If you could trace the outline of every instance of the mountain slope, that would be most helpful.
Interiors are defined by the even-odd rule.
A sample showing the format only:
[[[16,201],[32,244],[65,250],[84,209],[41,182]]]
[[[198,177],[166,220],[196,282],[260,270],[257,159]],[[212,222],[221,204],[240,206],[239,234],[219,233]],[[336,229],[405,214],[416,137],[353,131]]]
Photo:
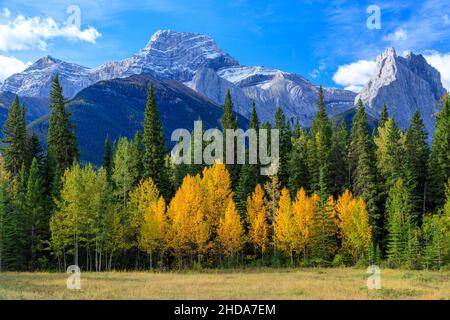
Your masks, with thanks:
[[[439,100],[446,92],[442,85],[440,73],[426,62],[425,58],[421,55],[409,54],[405,57],[398,56],[393,48],[388,48],[383,55],[377,56],[376,69],[372,77],[355,99],[355,103],[361,98],[367,108],[367,112],[373,116],[378,118],[385,103],[388,107],[389,113],[396,121],[403,130],[408,127],[413,114],[416,110],[420,112],[427,130],[430,134],[434,132],[435,122],[435,118],[434,114],[438,111]]]
[[[48,98],[50,91],[53,78],[55,74],[59,75],[60,83],[64,90],[65,97],[72,97],[81,90],[91,84],[96,80],[91,74],[89,68],[70,63],[65,62],[49,56],[45,56],[38,60],[21,73],[15,74],[5,80],[3,84],[0,88],[0,92],[10,92],[25,97],[33,97]]]
[[[103,151],[103,145],[106,135],[109,134],[111,140],[116,140],[121,136],[132,138],[137,130],[142,130],[142,125],[148,90],[150,82],[154,83],[155,97],[163,125],[167,147],[174,145],[170,141],[171,133],[178,128],[193,130],[194,121],[202,118],[204,129],[220,127],[220,119],[222,115],[222,109],[194,91],[175,81],[160,81],[148,76],[141,75],[127,78],[104,81],[99,82],[81,91],[68,105],[68,110],[72,113],[71,118],[76,127],[76,132],[81,154],[81,160],[100,164]],[[48,127],[49,115],[32,122],[29,126],[32,131],[37,132],[44,145]],[[248,127],[248,121],[239,115],[239,122],[243,128]]]
[[[298,118],[303,126],[309,127],[315,114],[319,88],[301,76],[283,71],[261,67],[248,67],[239,66],[218,70],[215,80],[211,72],[198,71],[195,77],[188,85],[218,103],[223,103],[225,89],[230,89],[235,102],[237,112],[247,117],[251,114],[250,101],[254,99],[259,116],[262,121],[273,121],[276,107],[282,107],[287,117],[292,120]],[[355,93],[348,91],[329,88],[324,88],[325,101],[327,105],[327,110],[330,116],[337,115],[354,107]],[[221,85],[212,85],[218,83]]]
[[[288,118],[299,118],[304,126],[308,126],[316,110],[316,103],[318,88],[300,76],[278,70],[261,67],[244,67],[228,54],[222,51],[211,37],[196,33],[163,30],[155,33],[151,38],[147,46],[131,57],[121,61],[111,62],[92,69],[64,62],[47,56],[39,60],[23,72],[12,76],[6,80],[0,91],[7,91],[29,97],[48,98],[51,82],[54,74],[59,73],[65,96],[72,98],[81,90],[99,81],[127,77],[139,74],[147,74],[158,80],[176,80],[184,83],[217,104],[222,104],[227,89],[231,90],[237,112],[244,116],[249,116],[251,109],[251,101],[255,100],[261,120],[272,120],[275,109],[279,106],[283,108]],[[330,113],[335,114],[345,111],[353,107],[354,93],[348,91],[332,89],[325,89],[325,95]]]

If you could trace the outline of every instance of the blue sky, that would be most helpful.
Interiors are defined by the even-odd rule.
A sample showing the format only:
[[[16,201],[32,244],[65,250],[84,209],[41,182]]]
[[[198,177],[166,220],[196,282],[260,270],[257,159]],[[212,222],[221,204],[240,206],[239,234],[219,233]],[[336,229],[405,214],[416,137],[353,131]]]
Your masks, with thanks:
[[[0,80],[46,54],[68,61],[91,67],[109,61],[122,59],[130,56],[146,45],[153,33],[160,29],[169,29],[204,33],[213,37],[222,49],[234,57],[243,65],[261,65],[300,74],[317,84],[358,89],[369,77],[373,69],[375,57],[392,45],[399,55],[409,51],[424,54],[430,62],[442,72],[446,87],[450,90],[450,0],[400,1],[295,0],[285,1],[238,0],[224,1],[208,1],[150,0],[146,1],[86,0],[42,0],[38,1],[20,0],[0,0]],[[371,5],[377,5],[381,11],[381,29],[370,30],[367,26],[368,17],[367,8]],[[77,5],[81,11],[80,30],[68,29],[66,23],[69,16],[66,9],[71,5]]]

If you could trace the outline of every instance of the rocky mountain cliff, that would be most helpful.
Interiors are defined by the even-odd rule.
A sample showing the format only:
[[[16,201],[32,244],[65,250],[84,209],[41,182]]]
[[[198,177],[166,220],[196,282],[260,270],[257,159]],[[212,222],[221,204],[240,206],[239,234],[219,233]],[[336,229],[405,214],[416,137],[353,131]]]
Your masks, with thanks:
[[[154,33],[147,46],[131,57],[121,61],[107,63],[93,69],[67,63],[48,56],[39,60],[23,72],[12,76],[5,81],[0,91],[14,93],[28,97],[48,97],[52,78],[55,73],[59,73],[65,96],[72,98],[83,89],[99,81],[127,77],[140,74],[146,74],[158,80],[175,80],[183,83],[218,104],[222,104],[227,90],[231,89],[236,111],[245,116],[249,116],[251,109],[251,101],[255,100],[261,120],[272,120],[275,109],[280,106],[284,109],[287,116],[293,120],[298,117],[304,125],[308,126],[315,113],[318,87],[298,75],[262,67],[243,67],[233,58],[221,50],[212,38],[201,34],[165,30]],[[352,108],[355,94],[348,91],[333,89],[324,89],[329,113],[337,114]]]
[[[446,92],[442,85],[440,73],[428,63],[422,55],[409,54],[405,57],[398,56],[393,48],[389,48],[381,55],[377,57],[375,71],[369,82],[365,86],[355,99],[355,104],[360,98],[366,106],[368,113],[377,118],[378,118],[385,103],[388,107],[389,113],[396,121],[402,129],[407,128],[414,112],[419,111],[423,119],[426,128],[429,133],[434,132],[435,120],[435,114],[439,109],[439,103],[440,99]]]
[[[250,107],[251,101],[255,101],[259,117],[263,121],[273,121],[273,117],[277,107],[282,107],[287,117],[293,120],[298,117],[302,125],[309,126],[317,109],[316,105],[319,88],[301,76],[283,71],[261,67],[253,67],[236,66],[228,68],[223,68],[216,72],[212,70],[199,70],[191,82],[185,83],[190,87],[206,96],[218,104],[222,104],[224,99],[226,90],[230,89],[237,112],[248,117],[251,111]],[[348,91],[330,88],[325,88],[324,92],[328,113],[332,116],[342,113],[354,107],[355,93]]]
[[[65,96],[72,97],[77,93],[97,80],[94,74],[93,76],[90,69],[76,64],[68,63],[50,56],[44,56],[21,73],[15,74],[5,80],[3,84],[0,88],[0,92],[8,92],[16,94],[22,97],[48,98],[53,78],[56,73],[59,75],[59,79],[64,91]]]

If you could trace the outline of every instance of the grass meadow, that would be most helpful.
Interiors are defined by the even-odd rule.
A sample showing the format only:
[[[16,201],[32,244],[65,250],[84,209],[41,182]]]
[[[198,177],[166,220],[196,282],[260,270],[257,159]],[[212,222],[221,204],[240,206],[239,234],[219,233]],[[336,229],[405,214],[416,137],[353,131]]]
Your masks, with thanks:
[[[338,268],[330,269],[312,268],[310,269],[261,269],[239,270],[209,270],[201,272],[125,272],[81,273],[81,290],[68,290],[66,284],[68,275],[64,273],[0,273],[0,299],[98,299],[102,300],[113,299],[180,299],[184,300],[205,299],[258,299],[267,300],[290,299],[366,299],[450,299],[450,273],[446,271],[409,271],[384,269],[381,273],[381,290],[369,290],[366,285],[368,276],[364,269],[348,268]]]

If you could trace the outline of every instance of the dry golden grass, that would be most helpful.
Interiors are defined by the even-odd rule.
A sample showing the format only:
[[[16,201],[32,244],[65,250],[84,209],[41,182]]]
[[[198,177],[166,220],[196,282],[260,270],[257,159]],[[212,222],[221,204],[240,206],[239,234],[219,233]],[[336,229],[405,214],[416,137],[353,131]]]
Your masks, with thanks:
[[[366,285],[367,275],[363,269],[339,268],[337,269],[265,269],[176,273],[128,272],[82,273],[81,278],[82,289],[78,291],[66,289],[67,275],[62,273],[0,273],[0,299],[188,299],[259,299],[266,300],[289,299],[450,299],[450,272],[382,270],[382,290],[368,290]]]

